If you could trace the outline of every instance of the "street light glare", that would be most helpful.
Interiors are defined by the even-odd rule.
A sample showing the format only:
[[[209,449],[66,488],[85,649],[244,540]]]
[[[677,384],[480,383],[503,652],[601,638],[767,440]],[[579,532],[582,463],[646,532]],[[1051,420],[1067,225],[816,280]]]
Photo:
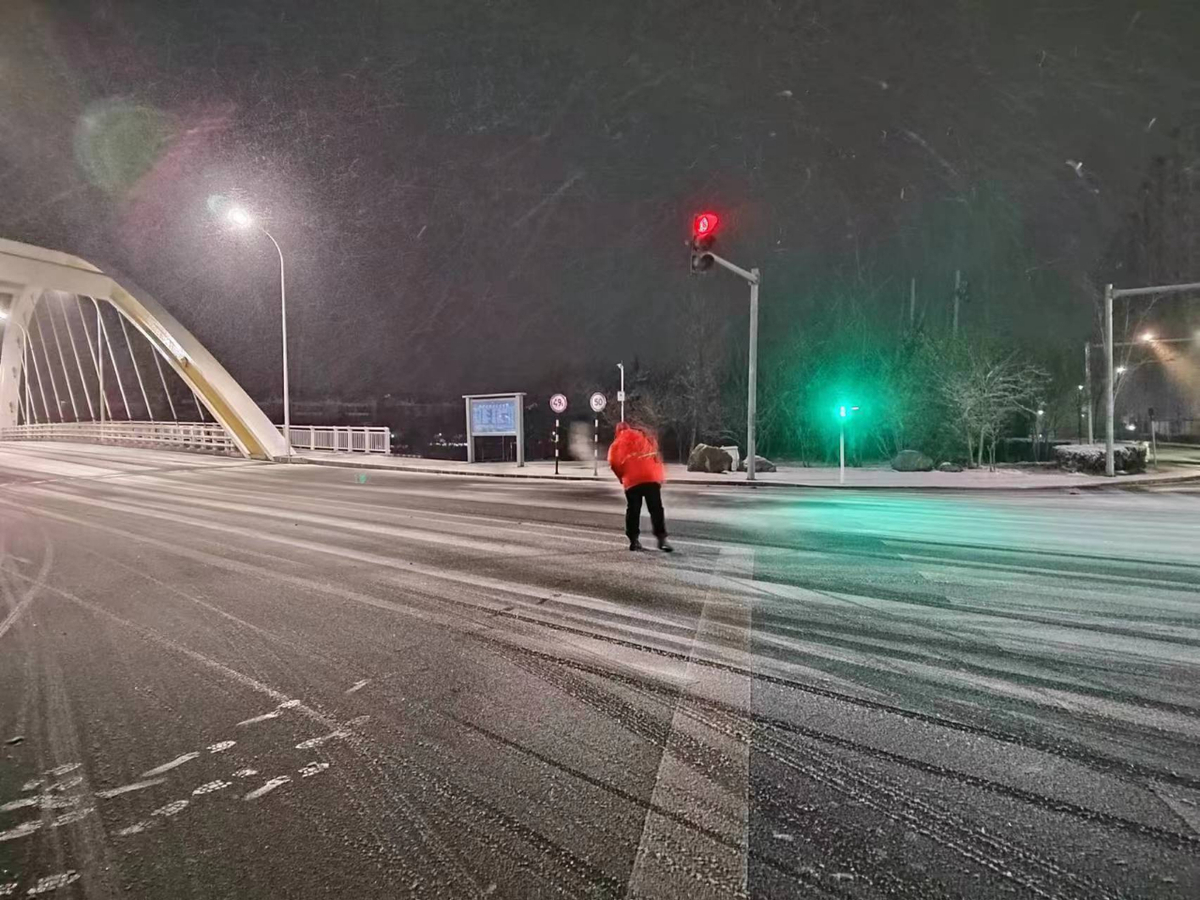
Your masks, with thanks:
[[[1151,342],[1155,339],[1155,335],[1150,332],[1146,332],[1141,335],[1140,340],[1144,342]]]
[[[232,224],[240,228],[248,227],[253,224],[254,220],[252,215],[244,208],[239,206],[234,206],[229,209],[226,215],[227,220]]]

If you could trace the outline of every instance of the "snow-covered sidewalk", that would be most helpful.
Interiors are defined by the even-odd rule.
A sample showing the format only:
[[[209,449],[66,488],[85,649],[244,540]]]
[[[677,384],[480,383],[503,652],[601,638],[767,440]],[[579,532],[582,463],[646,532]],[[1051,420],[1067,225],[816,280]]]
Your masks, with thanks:
[[[1139,475],[1122,475],[1112,479],[1045,468],[1030,467],[971,470],[958,473],[928,472],[897,472],[888,467],[847,468],[845,488],[984,490],[989,489],[1013,490],[1058,489],[1165,483],[1200,479],[1200,470],[1194,467],[1165,466]],[[564,480],[611,481],[613,477],[602,460],[598,475],[592,476],[592,463],[566,462],[560,464],[560,475],[554,475],[554,462],[533,461],[520,468],[513,462],[485,462],[470,464],[462,461],[360,454],[304,451],[298,458],[311,464],[465,476]],[[758,473],[758,484],[766,486],[839,488],[837,467],[802,467],[781,465],[776,473]],[[740,487],[747,486],[745,473],[712,474],[688,472],[682,464],[667,464],[668,483]]]

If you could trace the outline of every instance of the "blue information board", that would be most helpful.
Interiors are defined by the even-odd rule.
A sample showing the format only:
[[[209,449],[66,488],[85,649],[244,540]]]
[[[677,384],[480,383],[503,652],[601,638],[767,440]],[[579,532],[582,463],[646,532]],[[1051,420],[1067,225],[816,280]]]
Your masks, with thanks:
[[[518,400],[514,397],[497,399],[474,399],[470,400],[471,416],[471,432],[475,436],[517,435]]]

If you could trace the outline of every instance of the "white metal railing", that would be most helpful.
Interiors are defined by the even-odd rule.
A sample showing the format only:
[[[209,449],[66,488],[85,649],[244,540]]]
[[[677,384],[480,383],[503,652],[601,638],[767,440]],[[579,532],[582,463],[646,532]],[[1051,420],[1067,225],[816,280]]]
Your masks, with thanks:
[[[390,452],[390,430],[384,427],[318,426],[305,426],[291,425],[289,437],[293,450],[298,451],[306,450],[315,451],[379,453],[386,454]],[[279,425],[281,434],[284,429]]]
[[[213,423],[153,421],[120,421],[116,422],[73,422],[23,425],[0,429],[0,440],[26,440],[71,441],[156,447],[236,454],[239,450],[228,433],[221,425]]]

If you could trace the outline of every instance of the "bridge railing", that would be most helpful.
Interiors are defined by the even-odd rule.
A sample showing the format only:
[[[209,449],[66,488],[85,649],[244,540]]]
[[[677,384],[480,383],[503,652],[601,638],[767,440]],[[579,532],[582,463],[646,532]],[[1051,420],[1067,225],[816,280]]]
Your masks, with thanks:
[[[68,441],[191,450],[218,453],[239,454],[238,449],[223,426],[210,422],[142,421],[94,422],[84,421],[20,425],[0,430],[0,440],[25,440]]]
[[[362,452],[388,454],[390,450],[390,430],[385,427],[323,426],[302,426],[292,425],[288,436],[294,451]]]

